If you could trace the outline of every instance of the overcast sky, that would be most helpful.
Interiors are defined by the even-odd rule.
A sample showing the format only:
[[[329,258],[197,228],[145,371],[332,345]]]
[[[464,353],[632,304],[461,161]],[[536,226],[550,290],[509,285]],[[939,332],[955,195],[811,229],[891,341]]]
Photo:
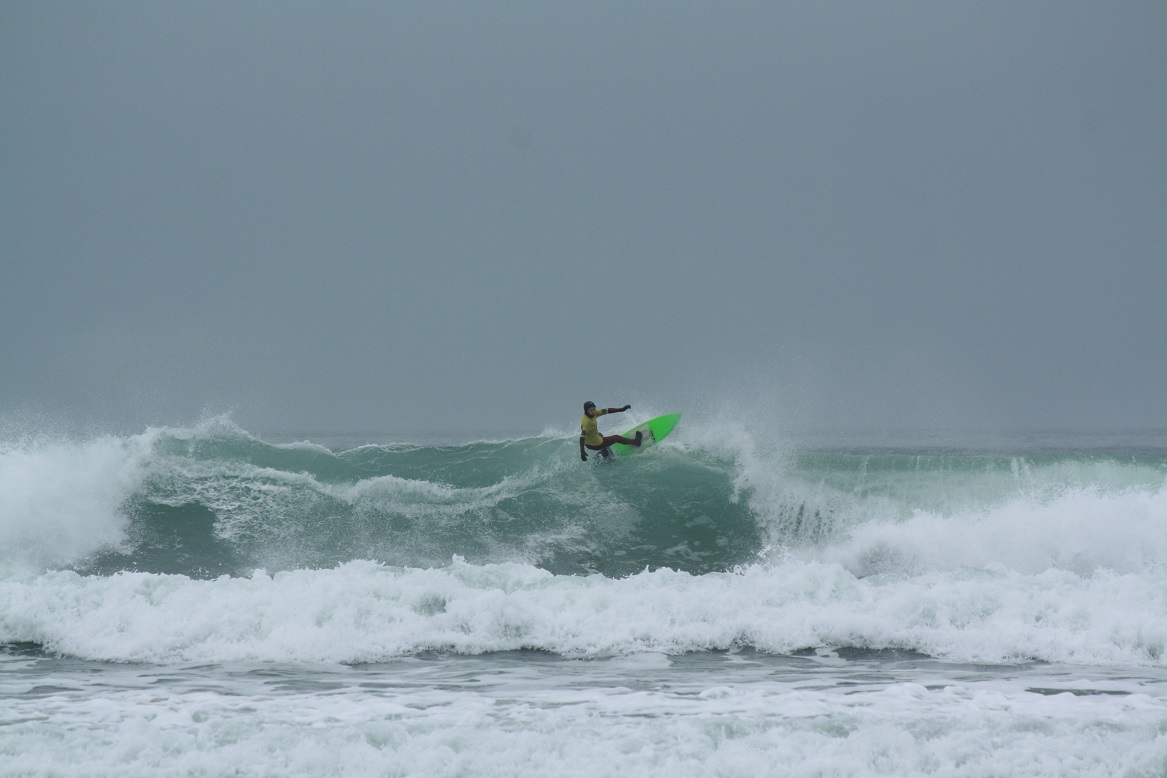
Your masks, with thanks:
[[[564,3],[0,2],[0,413],[35,411],[109,425],[179,424],[222,411],[251,431],[574,428],[583,400],[712,415],[720,408],[767,409],[785,424],[814,427],[1157,428],[1167,426],[1167,2]]]

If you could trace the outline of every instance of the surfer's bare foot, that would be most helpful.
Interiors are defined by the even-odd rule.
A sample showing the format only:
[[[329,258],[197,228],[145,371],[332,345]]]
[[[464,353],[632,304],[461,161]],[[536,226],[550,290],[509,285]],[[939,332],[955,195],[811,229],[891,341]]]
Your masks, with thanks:
[[[637,431],[635,438],[635,444],[638,448],[641,446],[643,435],[643,431]]]

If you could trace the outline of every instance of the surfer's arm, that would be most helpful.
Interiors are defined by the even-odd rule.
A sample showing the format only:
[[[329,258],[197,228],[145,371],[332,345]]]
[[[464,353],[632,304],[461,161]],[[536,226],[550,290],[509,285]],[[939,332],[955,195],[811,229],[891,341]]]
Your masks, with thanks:
[[[624,412],[630,409],[632,405],[626,405],[621,408],[607,408],[605,413],[619,413]]]
[[[581,459],[583,461],[587,461],[587,455],[585,449],[585,437],[582,433],[579,439],[579,444]]]

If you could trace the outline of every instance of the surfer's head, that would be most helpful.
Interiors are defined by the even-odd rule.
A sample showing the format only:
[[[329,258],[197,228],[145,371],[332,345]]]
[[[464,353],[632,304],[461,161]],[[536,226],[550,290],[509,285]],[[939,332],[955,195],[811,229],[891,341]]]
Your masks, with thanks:
[[[590,411],[595,409],[596,407],[595,403],[590,401],[586,401],[583,406],[584,412],[586,415]]]

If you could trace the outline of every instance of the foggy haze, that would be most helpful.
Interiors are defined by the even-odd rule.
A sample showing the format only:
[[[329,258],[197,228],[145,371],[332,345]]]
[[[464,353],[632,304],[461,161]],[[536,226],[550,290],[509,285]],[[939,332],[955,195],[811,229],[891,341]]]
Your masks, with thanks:
[[[0,413],[40,412],[111,425],[175,424],[225,411],[248,430],[574,429],[583,401],[712,415],[725,408],[766,409],[789,427],[1167,428],[1167,5],[1160,3],[510,3],[118,3],[7,3],[0,7]]]

